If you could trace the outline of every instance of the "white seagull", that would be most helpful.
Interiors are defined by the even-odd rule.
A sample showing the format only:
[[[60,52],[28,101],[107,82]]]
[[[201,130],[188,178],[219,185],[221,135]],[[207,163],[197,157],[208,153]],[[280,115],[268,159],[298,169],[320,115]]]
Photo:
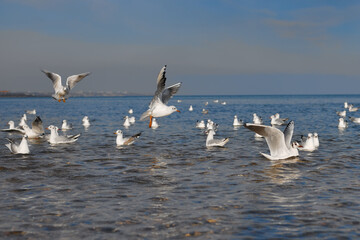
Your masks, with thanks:
[[[282,132],[278,129],[274,127],[270,126],[261,125],[253,124],[246,123],[244,126],[250,130],[262,135],[265,139],[268,145],[270,151],[270,155],[264,153],[260,153],[265,157],[270,160],[275,160],[286,159],[291,157],[295,157],[299,155],[298,149],[296,148],[300,145],[296,142],[291,143],[292,136],[294,131],[294,121],[290,121],[284,131]]]
[[[32,123],[32,128],[31,128],[27,125],[23,126],[25,133],[29,139],[40,138],[42,138],[44,135],[45,134],[42,121],[40,117],[38,115],[35,120]]]
[[[193,106],[191,105],[190,104],[189,111],[193,111]]]
[[[243,124],[241,120],[239,121],[236,114],[235,116],[234,114],[233,126],[236,127],[241,126]]]
[[[90,122],[88,116],[84,116],[82,120],[82,125],[85,127],[89,127],[90,126]]]
[[[336,114],[341,117],[346,117],[346,110],[342,111],[337,111]]]
[[[339,120],[338,127],[340,129],[344,129],[348,127],[348,122],[347,124],[346,120],[343,119],[345,118],[339,118],[338,122]]]
[[[77,83],[90,74],[90,72],[74,75],[68,77],[66,81],[66,86],[63,86],[61,80],[61,76],[55,73],[50,72],[46,70],[42,70],[42,72],[46,74],[47,77],[51,79],[53,83],[53,87],[55,91],[55,93],[51,96],[56,100],[58,100],[58,102],[62,102],[61,101],[65,102],[70,91]]]
[[[32,110],[27,110],[26,113],[29,114],[35,115],[36,114],[36,110],[34,109]]]
[[[129,117],[127,116],[125,116],[124,120],[125,118],[125,120],[123,124],[123,126],[127,128],[130,127],[131,123],[130,125]]]
[[[196,123],[196,128],[204,129],[206,127],[205,124],[204,120],[199,121],[198,119]]]
[[[360,123],[360,118],[353,117],[349,117],[349,120],[355,123]]]
[[[8,147],[11,152],[11,153],[16,154],[29,154],[30,152],[28,145],[27,138],[26,140],[27,136],[25,135],[24,135],[20,144],[17,144],[11,140],[7,138],[7,140],[10,142],[4,146]]]
[[[134,116],[130,116],[132,117],[129,117],[129,120],[130,124],[134,124],[136,120]]]
[[[277,112],[275,115],[271,115],[270,117],[271,121],[271,125],[281,125],[285,124],[288,119],[289,118],[280,118],[280,116]]]
[[[140,119],[141,120],[143,120],[150,116],[149,128],[151,128],[152,122],[153,117],[162,117],[167,116],[173,113],[174,112],[181,112],[174,106],[168,106],[166,105],[167,103],[174,94],[177,93],[181,85],[181,82],[173,85],[169,87],[165,88],[166,78],[165,73],[166,75],[166,64],[161,70],[158,76],[157,81],[157,89],[147,111],[143,113]]]
[[[359,107],[355,107],[351,104],[350,103],[348,110],[349,108],[349,112],[355,112],[359,110]]]
[[[10,120],[8,123],[9,127],[8,129],[1,129],[1,131],[5,132],[16,133],[25,134],[25,131],[19,127],[15,127],[15,125],[14,121]]]
[[[63,120],[62,123],[61,129],[64,130],[68,130],[72,129],[72,124],[70,124],[66,121],[68,120]]]
[[[25,114],[24,113],[20,120],[19,126],[22,127],[26,125],[27,127],[27,122],[26,124],[27,119],[27,115]]]
[[[128,112],[129,114],[133,114],[133,109],[129,109]]]
[[[212,129],[210,129],[206,131],[207,135],[206,142],[206,147],[223,147],[229,140],[229,138],[218,139],[214,139],[215,131]]]
[[[301,147],[298,147],[299,150],[307,151],[311,152],[315,150],[316,148],[314,140],[314,137],[312,133],[308,133],[308,137],[303,137],[302,135],[301,143]]]
[[[156,129],[160,126],[159,125],[156,120],[156,118],[153,118],[151,127],[152,129]]]
[[[319,141],[318,133],[314,132],[316,133],[313,133],[313,138],[315,147],[318,148],[320,144]]]
[[[77,141],[80,136],[80,134],[74,135],[62,136],[58,134],[58,127],[51,125],[47,128],[47,129],[51,131],[50,137],[48,141],[49,143],[53,145],[57,144],[61,144],[72,143],[76,141]]]
[[[130,137],[123,137],[123,133],[120,129],[113,133],[117,135],[116,140],[116,145],[119,146],[126,145],[130,145],[134,143],[136,139],[140,137],[141,133],[141,132],[134,135]]]

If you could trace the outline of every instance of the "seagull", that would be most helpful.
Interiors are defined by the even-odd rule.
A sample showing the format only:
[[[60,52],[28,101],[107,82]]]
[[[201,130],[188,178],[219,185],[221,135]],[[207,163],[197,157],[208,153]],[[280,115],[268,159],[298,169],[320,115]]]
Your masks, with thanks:
[[[349,107],[348,102],[344,102],[344,108],[347,109]]]
[[[8,123],[9,127],[8,129],[1,129],[1,131],[5,132],[16,133],[25,134],[25,131],[19,127],[15,127],[15,125],[14,121],[10,120]]]
[[[61,100],[65,102],[70,91],[77,83],[90,74],[90,72],[69,76],[66,81],[66,86],[62,86],[61,80],[61,76],[55,73],[50,72],[46,70],[42,70],[42,72],[46,74],[47,77],[51,79],[53,83],[53,87],[55,91],[55,92],[52,96],[56,101],[57,99],[59,103]]]
[[[348,124],[346,120],[343,119],[345,118],[339,118],[338,122],[339,120],[338,127],[340,129],[344,129],[348,127]]]
[[[318,133],[314,132],[316,133],[313,133],[313,138],[315,147],[318,148],[320,144],[319,145],[319,140]]]
[[[350,103],[348,110],[349,108],[349,112],[355,112],[359,110],[359,107],[355,107],[351,104]]]
[[[27,138],[26,140],[27,136],[25,134],[22,138],[22,142],[21,140],[20,144],[17,144],[11,140],[7,138],[7,141],[8,139],[9,143],[4,145],[7,147],[8,147],[11,152],[11,153],[16,154],[29,154],[30,152],[28,145]]]
[[[199,121],[198,119],[196,123],[196,128],[204,129],[206,127],[204,121],[204,120]]]
[[[40,117],[38,115],[35,120],[32,123],[32,128],[31,128],[27,125],[23,126],[25,133],[29,139],[40,138],[42,138],[44,135],[45,134],[42,121]]]
[[[342,111],[337,111],[336,114],[341,117],[346,117],[346,110]]]
[[[116,142],[117,146],[128,145],[130,145],[134,143],[136,139],[140,137],[141,133],[141,132],[134,135],[133,136],[124,138],[123,136],[123,132],[121,130],[117,130],[117,131],[113,133],[117,135],[116,140]]]
[[[274,127],[270,126],[261,125],[246,123],[244,126],[250,130],[262,135],[265,139],[268,145],[270,151],[270,155],[264,153],[260,153],[269,160],[275,160],[286,159],[291,157],[295,157],[299,155],[298,149],[297,149],[300,145],[296,142],[291,143],[292,136],[294,131],[294,121],[290,121],[284,131],[283,133],[278,129]]]
[[[123,124],[123,126],[127,128],[128,127],[130,127],[131,123],[130,125],[129,117],[127,116],[125,116],[124,120],[125,118],[125,120]]]
[[[208,114],[209,112],[209,110],[203,109],[202,110],[203,115],[204,114]]]
[[[360,123],[360,118],[353,117],[349,117],[349,120],[355,123]]]
[[[207,122],[206,126],[207,130],[211,130],[211,129],[215,131],[217,130],[218,124],[214,123],[212,120],[208,119]]]
[[[206,106],[210,103],[208,101],[203,104]]]
[[[36,114],[36,110],[34,109],[32,110],[27,110],[26,113],[29,114],[35,115]]]
[[[218,139],[214,139],[215,131],[212,129],[210,129],[206,131],[207,135],[206,142],[206,147],[223,147],[229,140],[229,138]]]
[[[133,109],[129,109],[128,112],[129,114],[133,114]]]
[[[212,102],[217,103],[220,101],[217,99]]]
[[[147,111],[143,113],[140,119],[141,120],[143,120],[150,116],[149,128],[151,128],[152,122],[153,117],[162,117],[167,116],[173,113],[174,112],[181,112],[174,106],[167,106],[166,104],[174,94],[176,94],[181,86],[181,82],[175,84],[169,87],[165,88],[166,78],[165,76],[166,72],[166,64],[160,71],[160,72],[157,79],[157,89]]]
[[[64,130],[68,130],[72,129],[72,124],[68,124],[67,121],[68,120],[63,120],[61,129]]]
[[[156,129],[160,126],[159,125],[156,120],[156,118],[153,118],[152,122],[152,126],[151,127],[152,129]]]
[[[277,112],[275,115],[271,115],[270,117],[271,121],[271,125],[281,125],[285,124],[285,122],[289,119],[287,118],[280,118],[280,116]]]
[[[193,106],[191,105],[190,104],[189,111],[193,111]]]
[[[82,120],[82,125],[85,127],[89,127],[90,125],[89,119],[88,116],[84,116]]]
[[[262,118],[260,117],[255,113],[253,113],[253,123],[255,124],[259,124],[259,125],[263,124]]]
[[[311,151],[314,151],[316,149],[314,139],[314,137],[312,133],[308,133],[308,137],[302,137],[301,147],[297,148],[300,150],[313,152]]]
[[[234,117],[233,126],[236,127],[243,125],[242,121],[241,120],[239,121],[236,114],[235,116],[234,114]]]
[[[221,102],[222,105],[226,105],[227,104],[225,100],[224,102]]]
[[[47,129],[51,131],[50,137],[48,141],[49,143],[53,145],[57,144],[61,144],[72,143],[76,141],[77,141],[80,136],[80,134],[74,135],[62,136],[58,134],[58,127],[51,125],[47,128]]]
[[[129,117],[129,120],[130,124],[134,124],[135,122],[136,121],[134,116],[130,116],[132,117]]]

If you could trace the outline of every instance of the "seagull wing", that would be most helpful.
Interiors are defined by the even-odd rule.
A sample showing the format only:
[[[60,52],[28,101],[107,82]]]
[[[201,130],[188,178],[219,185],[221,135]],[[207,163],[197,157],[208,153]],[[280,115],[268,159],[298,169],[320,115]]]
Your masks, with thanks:
[[[150,104],[149,108],[151,108],[154,103],[154,102],[161,101],[162,101],[161,97],[163,90],[164,92],[166,81],[166,66],[167,68],[166,64],[160,71],[157,80],[157,88],[154,94],[154,96]]]
[[[258,134],[264,136],[269,148],[271,157],[272,156],[276,156],[282,154],[285,149],[287,149],[285,142],[284,134],[278,129],[274,127],[269,126],[252,124],[246,123],[244,126],[250,130],[253,131]]]
[[[43,134],[44,132],[43,124],[41,119],[38,115],[35,120],[32,123],[32,128],[33,132],[35,132],[37,134]]]
[[[90,72],[85,72],[87,73],[83,73],[75,75],[70,76],[67,78],[66,85],[69,89],[72,89],[77,83],[90,74]]]
[[[288,149],[292,148],[291,147],[291,140],[293,135],[294,129],[294,121],[290,121],[284,130],[285,143]]]
[[[165,89],[162,93],[162,101],[164,104],[168,104],[167,103],[170,99],[171,97],[172,99],[173,95],[177,93],[180,88],[182,83],[180,82],[181,83],[177,83]]]
[[[127,139],[124,143],[123,145],[131,145],[136,139],[140,137],[141,133],[142,132],[138,133],[128,138]]]
[[[46,70],[41,70],[42,72],[46,74],[47,77],[51,79],[53,83],[53,87],[55,91],[56,92],[62,89],[61,78],[61,76],[55,73],[50,72]]]

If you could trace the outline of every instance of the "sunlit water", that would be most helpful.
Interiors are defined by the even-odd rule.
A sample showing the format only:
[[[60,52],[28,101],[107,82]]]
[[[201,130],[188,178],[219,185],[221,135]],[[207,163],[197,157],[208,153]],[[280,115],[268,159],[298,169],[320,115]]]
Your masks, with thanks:
[[[360,153],[359,126],[350,122],[348,130],[339,131],[337,127],[338,117],[335,112],[343,109],[344,100],[360,106],[360,96],[178,96],[170,101],[182,111],[157,120],[161,126],[155,130],[147,128],[148,122],[139,122],[127,129],[122,126],[123,118],[132,107],[136,120],[146,109],[151,97],[77,98],[71,98],[65,103],[59,103],[49,98],[0,98],[0,128],[7,128],[7,122],[14,119],[17,124],[24,111],[35,108],[46,126],[52,124],[60,127],[63,119],[73,124],[75,128],[67,133],[81,133],[80,139],[74,144],[51,146],[45,141],[30,141],[30,155],[12,155],[4,145],[8,136],[20,142],[20,136],[0,132],[0,196],[0,233],[2,237],[41,239],[57,238],[72,239],[177,239],[186,237],[207,239],[272,238],[358,238],[360,234]],[[294,140],[310,132],[318,132],[320,140],[320,148],[312,153],[300,152],[300,158],[272,162],[261,156],[259,152],[268,153],[266,141],[254,139],[254,133],[244,128],[234,129],[232,123],[235,113],[241,119],[251,123],[254,111],[263,118],[267,125],[270,121],[269,116],[277,112],[295,122]],[[209,118],[220,125],[216,137],[229,137],[230,141],[225,148],[206,149],[205,144],[205,134],[195,127],[196,120]],[[114,131],[121,128],[126,136],[142,131],[141,137],[134,145],[121,148],[116,148]],[[89,116],[92,125],[87,130],[80,124],[84,115]],[[216,99],[227,101],[226,106],[212,101]],[[209,110],[208,116],[201,113],[202,107]],[[191,103],[194,108],[193,112],[187,111]],[[35,118],[28,115],[28,124]],[[360,113],[353,113],[352,116],[360,117]],[[204,107],[206,100],[210,104]]]

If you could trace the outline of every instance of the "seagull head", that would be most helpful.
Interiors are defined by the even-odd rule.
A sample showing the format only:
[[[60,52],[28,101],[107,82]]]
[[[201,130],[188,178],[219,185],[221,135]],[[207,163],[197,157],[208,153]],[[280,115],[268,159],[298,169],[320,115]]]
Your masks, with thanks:
[[[170,107],[173,113],[174,112],[181,112],[174,106],[170,106]]]

